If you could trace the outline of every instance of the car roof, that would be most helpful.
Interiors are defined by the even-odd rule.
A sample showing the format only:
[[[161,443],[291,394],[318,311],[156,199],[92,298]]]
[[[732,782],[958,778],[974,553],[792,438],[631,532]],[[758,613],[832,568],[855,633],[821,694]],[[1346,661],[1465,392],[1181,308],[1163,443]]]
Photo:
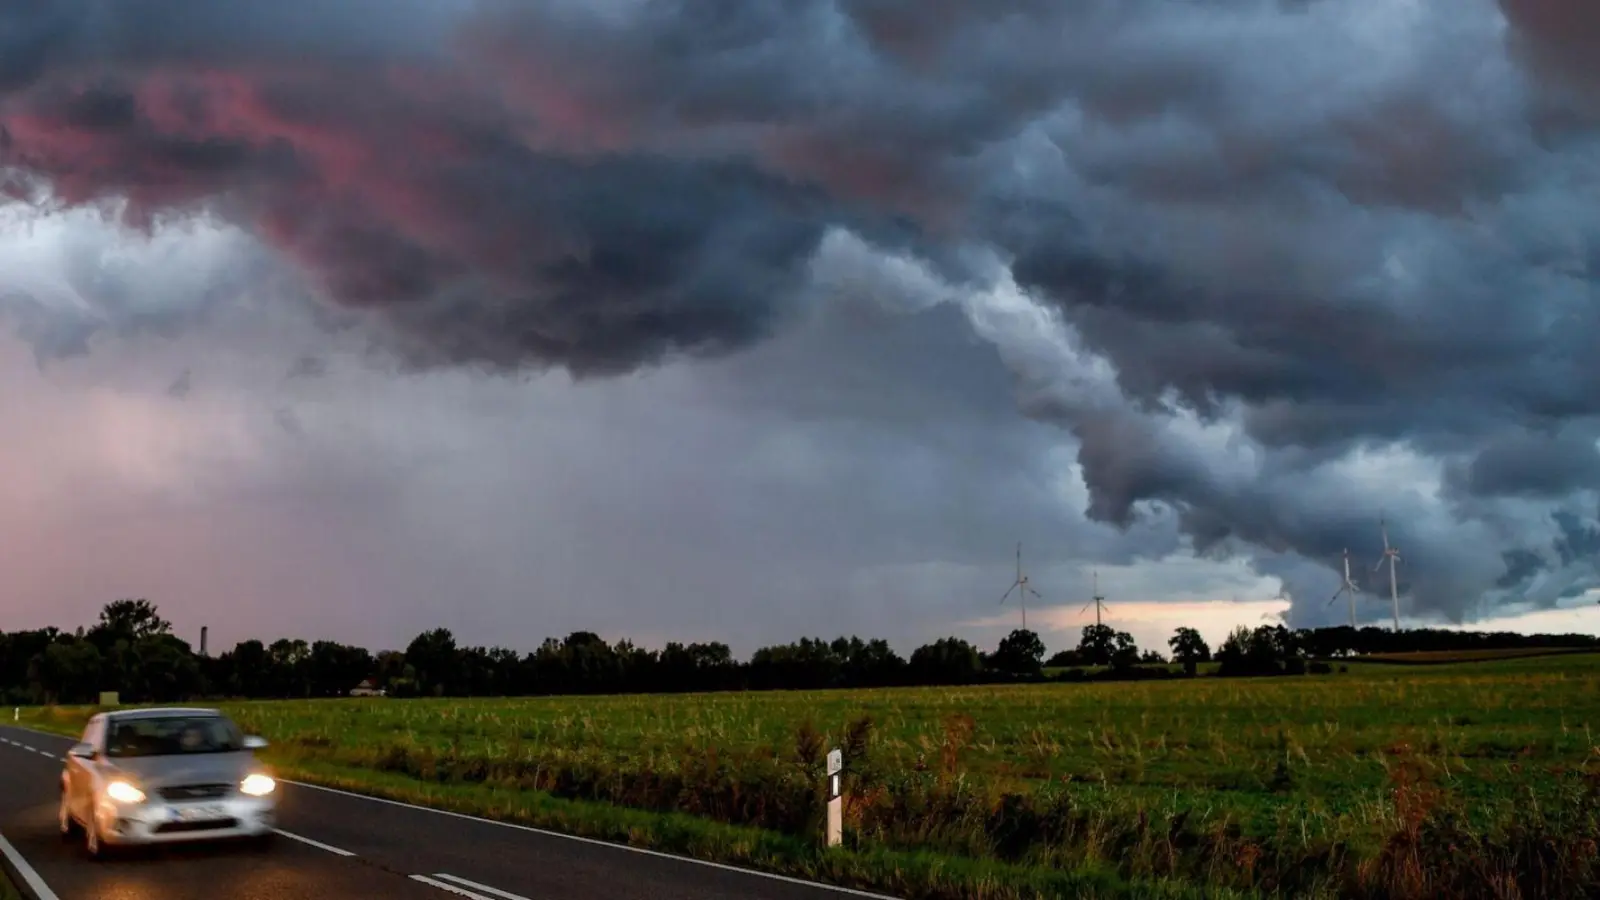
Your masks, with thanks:
[[[146,708],[116,711],[107,714],[107,718],[120,721],[174,717],[221,717],[221,712],[215,709],[176,707],[165,707],[163,708]]]

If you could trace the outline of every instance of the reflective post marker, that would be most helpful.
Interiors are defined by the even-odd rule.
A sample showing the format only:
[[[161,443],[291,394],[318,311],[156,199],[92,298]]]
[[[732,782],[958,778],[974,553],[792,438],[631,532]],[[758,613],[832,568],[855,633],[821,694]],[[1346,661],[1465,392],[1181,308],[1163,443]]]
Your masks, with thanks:
[[[842,751],[834,749],[827,755],[827,819],[826,846],[831,847],[842,845]]]

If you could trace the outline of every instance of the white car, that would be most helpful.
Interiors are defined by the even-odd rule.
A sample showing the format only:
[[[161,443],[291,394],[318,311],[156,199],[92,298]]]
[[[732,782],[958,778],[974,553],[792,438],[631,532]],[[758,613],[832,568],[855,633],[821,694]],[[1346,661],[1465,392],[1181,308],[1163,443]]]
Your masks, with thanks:
[[[230,719],[212,709],[165,708],[128,710],[99,714],[90,719],[80,742],[69,750],[61,777],[59,820],[62,836],[70,838],[81,830],[89,856],[99,859],[109,847],[230,838],[253,838],[265,844],[274,835],[276,783],[251,752],[268,746],[262,738],[244,735]]]

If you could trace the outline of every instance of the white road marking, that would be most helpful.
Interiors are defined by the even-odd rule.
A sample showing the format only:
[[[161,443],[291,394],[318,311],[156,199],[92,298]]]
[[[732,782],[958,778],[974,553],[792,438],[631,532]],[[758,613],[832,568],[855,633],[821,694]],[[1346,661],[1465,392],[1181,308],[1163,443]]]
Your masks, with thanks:
[[[788,883],[850,896],[869,898],[873,900],[901,900],[888,895],[847,888],[704,860],[590,838],[473,816],[446,810],[433,809],[412,804],[302,782],[278,779],[283,783],[371,802],[411,809],[427,813],[470,821],[644,855]]]
[[[312,839],[279,829],[273,829],[276,834],[343,857],[355,857],[355,853],[325,844]]]
[[[463,878],[444,873],[435,873],[433,878],[447,881],[506,900],[530,900],[527,898],[488,886],[476,883]]]
[[[23,882],[38,900],[59,900],[58,896],[50,889],[39,875],[4,837],[0,834],[0,852]]]
[[[460,887],[422,875],[410,875],[410,879],[456,895],[466,897],[472,900],[493,900],[493,898],[478,894]]]

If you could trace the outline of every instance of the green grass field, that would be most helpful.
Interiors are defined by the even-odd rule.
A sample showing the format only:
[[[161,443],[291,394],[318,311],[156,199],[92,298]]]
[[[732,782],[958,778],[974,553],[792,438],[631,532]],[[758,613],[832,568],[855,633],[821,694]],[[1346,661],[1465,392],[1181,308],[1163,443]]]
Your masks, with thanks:
[[[1375,897],[1580,896],[1596,875],[1600,775],[1600,656],[1587,654],[1426,666],[1353,665],[1348,673],[1305,677],[863,691],[489,700],[349,700],[223,704],[248,729],[275,741],[267,756],[287,776],[913,896],[1371,896]],[[821,755],[832,746],[847,746],[849,847],[844,852],[819,852]],[[90,710],[58,709],[27,712],[34,725],[70,731]]]

